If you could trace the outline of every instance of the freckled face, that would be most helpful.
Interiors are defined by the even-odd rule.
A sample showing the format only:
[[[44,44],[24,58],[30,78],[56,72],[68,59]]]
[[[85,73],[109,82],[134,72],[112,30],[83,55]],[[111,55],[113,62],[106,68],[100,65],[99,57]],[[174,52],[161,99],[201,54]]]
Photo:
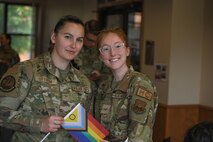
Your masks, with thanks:
[[[84,27],[83,29],[82,25],[73,23],[66,23],[62,29],[61,28],[57,34],[53,33],[51,37],[52,42],[56,45],[55,46],[53,50],[54,53],[55,51],[54,58],[55,58],[61,61],[65,61],[68,62],[76,57],[80,51],[83,45],[84,31]]]
[[[125,47],[125,46],[117,51],[116,50],[116,49],[112,47],[116,45],[118,43],[123,43],[123,42],[119,36],[117,34],[113,33],[109,33],[102,39],[100,48],[106,45],[111,47],[110,50],[109,54],[104,54],[100,53],[100,58],[104,63],[104,64],[112,70],[119,70],[127,67],[126,60],[127,60],[127,56],[129,56],[130,50],[129,52],[129,48]]]

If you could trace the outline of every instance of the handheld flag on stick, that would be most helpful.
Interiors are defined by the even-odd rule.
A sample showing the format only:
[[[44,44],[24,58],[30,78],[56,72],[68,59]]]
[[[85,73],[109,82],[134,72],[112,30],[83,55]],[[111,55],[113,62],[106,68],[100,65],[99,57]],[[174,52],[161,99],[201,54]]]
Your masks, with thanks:
[[[108,131],[89,113],[85,111],[85,110],[79,103],[77,106],[64,117],[64,124],[61,126],[65,129],[68,130],[70,135],[75,138],[78,142],[98,142],[103,139],[104,139],[104,137],[108,135]]]

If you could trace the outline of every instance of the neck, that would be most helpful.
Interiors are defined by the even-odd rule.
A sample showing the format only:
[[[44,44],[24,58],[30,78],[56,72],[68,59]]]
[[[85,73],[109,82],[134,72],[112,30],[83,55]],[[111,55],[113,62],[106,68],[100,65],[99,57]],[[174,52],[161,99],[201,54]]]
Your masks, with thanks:
[[[61,58],[59,57],[55,50],[54,50],[51,55],[52,60],[54,65],[59,69],[62,70],[66,70],[69,64],[69,61]]]
[[[126,65],[121,68],[116,70],[114,70],[112,71],[114,78],[116,82],[121,81],[127,72],[128,70],[128,66]]]

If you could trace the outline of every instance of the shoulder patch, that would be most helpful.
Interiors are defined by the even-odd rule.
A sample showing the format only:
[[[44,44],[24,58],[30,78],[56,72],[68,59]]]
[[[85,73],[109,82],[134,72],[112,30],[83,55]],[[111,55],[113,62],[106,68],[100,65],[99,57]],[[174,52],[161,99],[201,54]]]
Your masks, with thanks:
[[[152,100],[153,94],[146,90],[142,87],[139,87],[137,91],[136,95],[144,98],[150,101]]]
[[[0,90],[4,92],[8,92],[12,91],[15,87],[16,82],[14,77],[10,75],[6,76],[2,79],[2,80],[0,84]]]
[[[147,103],[141,100],[137,99],[136,99],[134,104],[132,105],[131,109],[136,113],[141,113],[145,112],[146,109],[145,108]]]

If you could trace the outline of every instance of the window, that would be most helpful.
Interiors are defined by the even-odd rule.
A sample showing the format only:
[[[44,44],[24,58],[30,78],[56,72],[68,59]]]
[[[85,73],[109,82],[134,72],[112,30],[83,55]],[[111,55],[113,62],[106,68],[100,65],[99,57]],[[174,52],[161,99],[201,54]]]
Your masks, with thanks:
[[[18,4],[4,3],[0,3],[0,32],[3,33],[3,32],[11,35],[12,39],[12,45],[11,43],[12,48],[16,50],[19,54],[21,61],[23,61],[31,58],[34,57],[35,39],[35,32],[34,25],[33,21],[35,21],[35,9],[33,6],[29,5]]]
[[[4,5],[0,3],[0,33],[4,32],[3,31],[4,17]]]

